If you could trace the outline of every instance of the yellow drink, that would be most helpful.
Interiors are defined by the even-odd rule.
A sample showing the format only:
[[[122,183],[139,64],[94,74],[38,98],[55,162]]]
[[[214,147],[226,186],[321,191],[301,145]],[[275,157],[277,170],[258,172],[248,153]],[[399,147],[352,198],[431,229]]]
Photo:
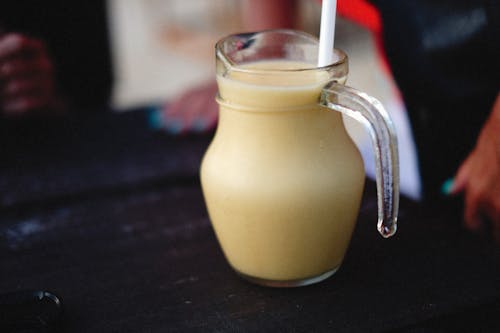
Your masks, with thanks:
[[[305,64],[286,61],[267,61],[244,65],[248,72],[236,71],[225,77],[217,77],[221,99],[219,124],[216,135],[202,162],[201,179],[209,215],[225,256],[236,271],[248,277],[277,281],[291,281],[311,278],[336,270],[341,264],[353,231],[359,208],[364,182],[364,169],[360,154],[345,131],[340,113],[330,111],[317,104],[321,89],[329,79],[327,73],[312,71],[282,71],[312,66]],[[264,70],[279,69],[279,74],[254,75],[252,69]]]

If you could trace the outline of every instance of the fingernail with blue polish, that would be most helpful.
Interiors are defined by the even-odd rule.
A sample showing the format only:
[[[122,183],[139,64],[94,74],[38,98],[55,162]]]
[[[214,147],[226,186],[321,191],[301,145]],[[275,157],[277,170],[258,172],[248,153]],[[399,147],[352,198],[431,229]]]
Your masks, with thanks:
[[[194,120],[193,125],[193,130],[198,133],[200,133],[206,131],[207,127],[207,123],[201,118],[199,119]]]
[[[450,195],[453,187],[454,180],[453,178],[449,178],[442,184],[441,189],[442,194],[446,195]]]
[[[177,135],[181,133],[183,128],[183,126],[182,122],[176,119],[168,119],[165,125],[166,129],[167,132],[173,135]]]
[[[149,127],[154,130],[159,130],[163,128],[164,124],[163,116],[161,111],[161,107],[156,106],[152,106],[148,108],[148,114],[147,119]]]

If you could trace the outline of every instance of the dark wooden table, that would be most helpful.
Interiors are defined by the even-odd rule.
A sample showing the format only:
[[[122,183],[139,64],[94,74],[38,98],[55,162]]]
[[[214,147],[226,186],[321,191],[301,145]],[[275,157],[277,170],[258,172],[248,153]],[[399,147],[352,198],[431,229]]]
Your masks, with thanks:
[[[50,290],[63,300],[64,310],[61,332],[167,332],[190,331],[217,332],[249,331],[272,332],[370,332],[389,331],[418,332],[479,331],[498,332],[500,327],[500,247],[484,236],[474,235],[461,229],[458,210],[450,208],[431,210],[402,198],[399,231],[393,239],[383,240],[375,230],[376,204],[374,183],[368,182],[356,230],[343,266],[332,278],[313,286],[289,289],[264,288],[242,281],[228,266],[215,239],[204,205],[198,177],[199,162],[210,140],[210,135],[174,137],[149,129],[147,111],[137,111],[125,114],[103,114],[81,118],[31,122],[1,123],[0,206],[0,293],[28,289]]]

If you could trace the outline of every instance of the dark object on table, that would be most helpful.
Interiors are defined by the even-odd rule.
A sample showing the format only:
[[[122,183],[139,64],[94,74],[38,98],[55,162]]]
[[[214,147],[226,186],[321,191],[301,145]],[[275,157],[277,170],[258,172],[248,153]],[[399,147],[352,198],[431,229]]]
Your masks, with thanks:
[[[62,305],[60,299],[52,293],[45,291],[17,291],[0,295],[0,332],[22,332],[26,333],[31,332],[52,332],[56,330],[61,320],[62,310]]]

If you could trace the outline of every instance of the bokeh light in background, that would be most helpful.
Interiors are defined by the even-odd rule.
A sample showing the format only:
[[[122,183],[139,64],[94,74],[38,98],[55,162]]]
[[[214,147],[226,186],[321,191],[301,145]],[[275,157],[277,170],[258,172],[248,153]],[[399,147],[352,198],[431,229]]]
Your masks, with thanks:
[[[193,86],[204,83],[214,78],[214,44],[222,36],[243,30],[240,14],[241,0],[108,0],[115,80],[113,104],[116,109],[121,110],[141,106],[164,103]],[[379,99],[388,110],[396,123],[399,141],[402,192],[414,198],[420,197],[420,185],[415,148],[404,106],[399,96],[394,82],[377,57],[371,32],[345,19],[337,18],[335,45],[348,53],[350,64],[349,85],[361,90]],[[300,0],[299,5],[300,16],[297,23],[301,30],[318,36],[320,15],[320,6],[316,1]],[[346,120],[347,127],[351,135],[357,143],[363,156],[368,175],[374,177],[374,167],[372,150],[368,135],[362,127],[354,121]]]

